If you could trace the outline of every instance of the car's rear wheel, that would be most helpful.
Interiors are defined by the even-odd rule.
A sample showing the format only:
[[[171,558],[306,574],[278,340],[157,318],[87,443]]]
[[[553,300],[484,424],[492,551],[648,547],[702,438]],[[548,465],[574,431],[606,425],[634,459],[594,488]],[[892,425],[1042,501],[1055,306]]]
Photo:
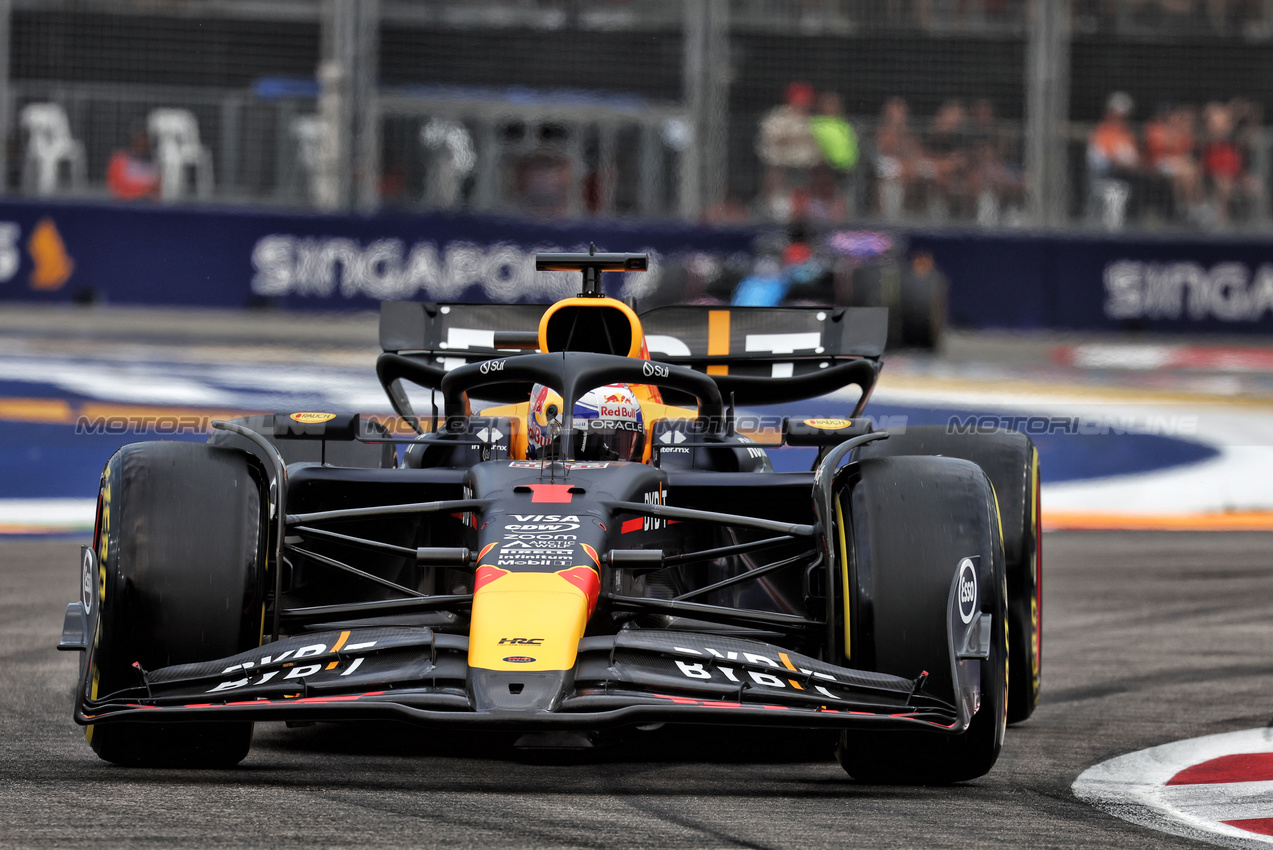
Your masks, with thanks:
[[[906,346],[930,350],[937,348],[945,327],[946,318],[947,286],[945,278],[936,269],[931,267],[931,258],[925,263],[911,262],[902,268],[900,278],[901,341]]]
[[[954,734],[935,729],[844,731],[836,751],[840,763],[851,776],[863,782],[925,784],[965,781],[986,774],[996,762],[1004,736],[1008,679],[1006,582],[993,493],[984,473],[973,464],[956,459],[929,457],[901,457],[863,460],[841,494],[837,523],[846,528],[841,561],[848,566],[850,594],[841,626],[847,634],[841,661],[849,666],[911,677],[927,671],[925,691],[954,704],[959,684],[951,666],[951,593],[968,560],[977,576],[977,610],[991,618],[989,657],[958,660],[959,665],[978,665],[960,674],[968,681],[974,672],[979,682],[979,705],[965,731]]]
[[[144,670],[227,657],[260,644],[263,618],[263,579],[266,539],[262,472],[242,451],[184,442],[149,442],[126,445],[110,459],[102,478],[95,538],[100,570],[85,687],[88,699],[102,699],[117,692],[145,695]],[[251,745],[251,722],[118,722],[89,725],[85,736],[100,757],[115,764],[145,766],[230,767],[245,758]]]
[[[1030,437],[1018,431],[1001,430],[959,434],[944,426],[912,426],[891,433],[889,439],[874,442],[860,449],[860,457],[894,457],[908,455],[939,455],[972,461],[981,467],[994,486],[1001,518],[1007,571],[1009,608],[1009,659],[1011,670],[1008,710],[1008,723],[1017,723],[1030,717],[1038,703],[1041,685],[1043,595],[1041,537],[1040,472],[1038,453]]]

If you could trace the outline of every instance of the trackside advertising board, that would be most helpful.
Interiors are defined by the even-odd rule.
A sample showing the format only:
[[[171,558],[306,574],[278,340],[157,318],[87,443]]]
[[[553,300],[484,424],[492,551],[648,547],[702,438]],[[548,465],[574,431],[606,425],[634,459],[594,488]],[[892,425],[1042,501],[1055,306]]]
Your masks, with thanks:
[[[93,300],[114,304],[225,307],[272,306],[291,309],[372,309],[381,300],[548,302],[577,292],[577,274],[533,272],[535,251],[586,250],[590,241],[603,251],[650,251],[649,273],[606,276],[611,295],[638,297],[687,251],[725,256],[751,250],[756,229],[691,227],[675,222],[548,223],[474,215],[384,213],[372,216],[302,214],[232,208],[170,207],[140,204],[0,201],[0,301],[68,302]],[[1273,334],[1273,237],[1119,236],[1087,233],[1043,234],[943,230],[904,233],[910,255],[928,253],[950,281],[950,320],[955,327],[1091,329]]]
[[[975,327],[1140,330],[1218,333],[1273,333],[1273,235],[1219,238],[1188,237],[1177,235],[1156,237],[1089,234],[1044,235],[996,233],[984,236],[969,232],[911,232],[911,251],[928,251],[950,280],[950,320],[954,326]]]
[[[726,255],[749,249],[752,231],[696,228],[672,222],[624,226],[617,224],[550,224],[485,216],[382,214],[374,216],[302,215],[239,209],[182,208],[145,205],[0,202],[0,299],[55,302],[94,299],[112,304],[241,307],[266,304],[293,309],[373,309],[383,300],[548,302],[578,293],[578,273],[535,273],[533,256],[536,251],[587,251],[590,241],[601,251],[649,251],[651,271],[635,275],[606,275],[612,294],[638,295],[662,259],[690,250]]]

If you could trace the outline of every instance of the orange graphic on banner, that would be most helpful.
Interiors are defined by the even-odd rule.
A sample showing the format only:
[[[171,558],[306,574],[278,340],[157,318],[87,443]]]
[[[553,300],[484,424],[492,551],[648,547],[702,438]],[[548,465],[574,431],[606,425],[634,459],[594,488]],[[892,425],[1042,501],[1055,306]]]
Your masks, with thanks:
[[[29,278],[30,287],[39,290],[56,290],[61,288],[72,275],[74,268],[74,261],[67,253],[65,245],[52,219],[46,217],[36,225],[27,243],[27,248],[35,266]]]

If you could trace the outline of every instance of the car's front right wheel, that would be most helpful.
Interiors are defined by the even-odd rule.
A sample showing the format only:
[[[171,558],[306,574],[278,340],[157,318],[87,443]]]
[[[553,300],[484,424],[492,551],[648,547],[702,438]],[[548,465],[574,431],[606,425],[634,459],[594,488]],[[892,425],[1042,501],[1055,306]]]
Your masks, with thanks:
[[[959,458],[904,456],[861,460],[838,496],[837,524],[844,530],[841,568],[848,572],[844,586],[850,588],[841,623],[845,638],[841,659],[846,666],[914,678],[926,672],[924,690],[954,705],[964,698],[961,681],[978,680],[969,726],[957,733],[935,729],[848,730],[842,733],[836,755],[846,771],[860,782],[899,784],[942,784],[969,780],[986,774],[997,760],[1005,734],[1009,664],[1006,573],[997,509],[991,485],[979,466]],[[955,664],[977,666],[956,676],[952,663],[952,618],[971,623],[973,615],[990,618],[989,651],[984,659],[960,658]],[[968,620],[950,607],[969,603]],[[956,588],[969,594],[951,603]]]

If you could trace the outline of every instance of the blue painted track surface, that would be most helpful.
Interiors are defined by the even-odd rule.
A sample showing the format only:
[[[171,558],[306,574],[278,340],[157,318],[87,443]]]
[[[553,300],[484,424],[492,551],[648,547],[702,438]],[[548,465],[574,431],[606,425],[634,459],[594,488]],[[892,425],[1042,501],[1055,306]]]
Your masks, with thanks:
[[[77,434],[75,426],[0,421],[0,499],[95,498],[100,471],[112,453],[125,443],[145,439],[207,440],[205,434],[156,435],[152,433],[103,434]],[[1219,454],[1216,449],[1188,440],[1157,435],[1112,433],[1103,435],[1047,434],[1033,436],[1040,453],[1043,483],[1054,483],[1149,472],[1203,461]],[[953,417],[965,418],[969,411],[962,410],[873,405],[868,410],[874,418],[906,417],[907,424],[945,424]],[[815,454],[813,449],[787,448],[770,451],[778,471],[808,470]],[[810,407],[767,408],[763,411],[789,415],[830,416],[835,410],[820,410],[816,403]]]
[[[1039,451],[1042,480],[1045,484],[1145,473],[1204,461],[1220,454],[1215,448],[1191,440],[1152,434],[1111,434],[1049,433],[1031,435]],[[945,425],[954,420],[965,421],[974,410],[869,404],[865,413],[877,422],[883,419],[895,424],[898,417],[905,417],[906,425]],[[751,408],[752,412],[817,417],[844,416],[843,406],[816,400],[802,405],[795,405]],[[783,471],[809,469],[815,450],[785,448],[771,453],[776,470]]]

